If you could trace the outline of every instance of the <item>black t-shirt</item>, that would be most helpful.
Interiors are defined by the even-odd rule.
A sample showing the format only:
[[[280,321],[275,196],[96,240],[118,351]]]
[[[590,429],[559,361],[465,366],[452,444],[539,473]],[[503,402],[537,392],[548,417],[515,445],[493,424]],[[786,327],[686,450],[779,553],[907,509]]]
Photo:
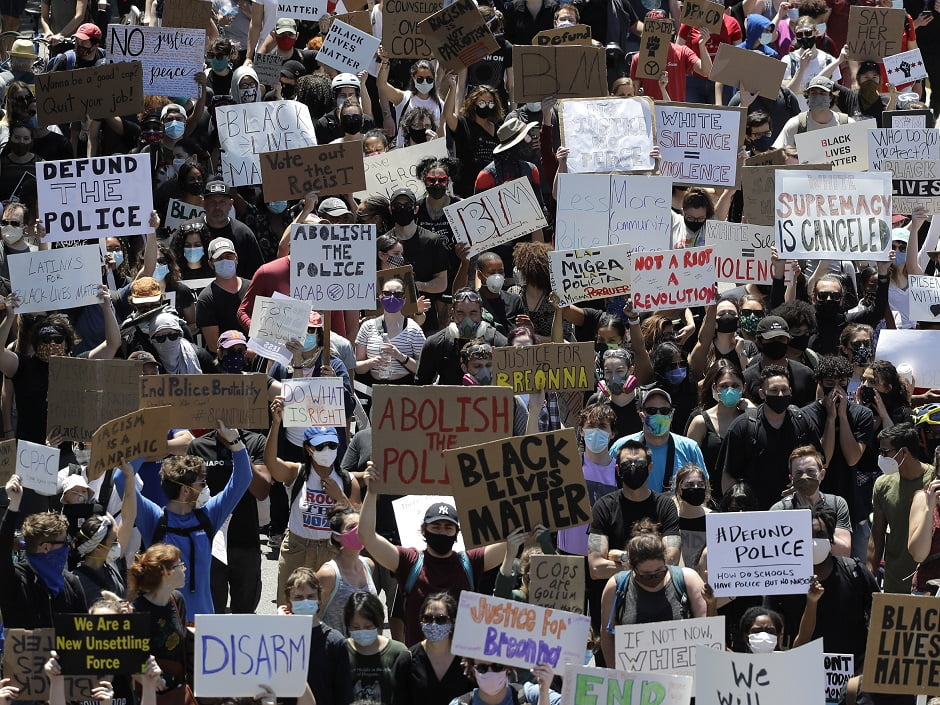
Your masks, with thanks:
[[[231,92],[231,85],[233,74],[233,70],[228,70],[226,74],[222,75],[212,71],[207,72],[207,88],[212,91],[213,95],[229,95]]]
[[[501,290],[499,296],[494,298],[489,298],[481,293],[481,301],[483,309],[492,315],[494,325],[501,334],[506,335],[515,325],[516,316],[525,312],[522,298],[505,290]]]
[[[596,502],[592,509],[593,516],[588,533],[607,536],[609,549],[625,550],[633,523],[647,517],[660,525],[662,536],[680,536],[678,514],[675,503],[668,495],[651,491],[649,496],[640,503],[627,499],[620,490],[606,495]]]
[[[207,279],[207,278],[215,278],[215,272],[206,264],[201,263],[199,267],[195,269],[191,269],[184,263],[180,268],[183,281]]]
[[[442,213],[436,220],[432,218],[427,206],[427,198],[423,197],[418,204],[417,223],[419,227],[438,235],[446,253],[448,280],[447,292],[451,290],[454,277],[460,265],[460,261],[455,252],[455,239],[453,231],[446,216]],[[451,204],[458,202],[462,199],[452,195]]]
[[[335,140],[345,136],[345,132],[341,125],[340,121],[335,110],[331,110],[318,119],[314,125],[315,132],[318,144],[327,144]],[[370,115],[363,114],[363,125],[359,134],[364,134],[375,127],[374,119]]]
[[[812,370],[808,367],[796,361],[788,360],[787,364],[792,394],[792,404],[802,407],[814,401],[816,396],[816,382]],[[746,392],[749,399],[757,405],[763,402],[758,392],[761,386],[762,355],[761,355],[744,370],[744,377]]]
[[[237,272],[238,276],[249,279],[253,276],[255,272],[264,262],[260,246],[257,239],[251,229],[241,221],[231,218],[224,227],[218,228],[211,227],[203,216],[185,222],[190,223],[201,222],[209,228],[209,242],[216,238],[223,237],[231,240],[238,255]]]
[[[41,157],[44,161],[53,161],[73,158],[74,154],[70,141],[62,135],[51,131],[46,135],[39,138],[34,138],[33,147],[32,151]]]
[[[496,135],[496,130],[491,134],[473,120],[460,116],[458,120],[457,129],[452,132],[456,156],[460,161],[460,167],[455,178],[455,191],[462,196],[467,197],[473,195],[475,180],[480,171],[493,160],[493,149],[500,143]]]
[[[218,326],[220,333],[230,330],[241,330],[236,314],[238,308],[250,284],[250,280],[242,279],[239,291],[234,294],[225,290],[214,281],[202,290],[196,302],[196,325],[201,328],[208,326]]]
[[[206,479],[210,493],[214,496],[223,490],[231,477],[233,470],[232,452],[218,441],[217,432],[213,431],[195,439],[189,446],[188,453],[204,459],[207,472]],[[247,490],[233,511],[227,534],[227,545],[235,547],[257,549],[259,545],[259,532],[257,502],[255,497]],[[243,430],[240,437],[245,444],[250,460],[254,464],[264,464],[265,437],[255,432]]]
[[[414,235],[407,239],[401,240],[405,260],[412,266],[415,280],[423,282],[431,281],[438,272],[447,271],[447,250],[440,236],[422,227],[418,226]],[[391,233],[397,235],[393,229]]]
[[[590,396],[585,404],[586,407],[603,401],[609,404],[617,417],[613,430],[611,441],[643,431],[643,423],[638,413],[636,397],[623,405],[617,404],[604,394],[596,392]]]
[[[497,89],[504,106],[510,106],[509,97],[505,81],[505,70],[512,67],[512,44],[508,42],[502,34],[498,34],[493,36],[499,46],[498,50],[468,67],[467,78],[467,87],[468,93],[477,86],[482,85],[490,86]]]
[[[582,307],[584,315],[584,322],[580,325],[574,326],[575,338],[578,342],[593,342],[596,340],[598,325],[602,316],[605,312],[598,309],[587,307]]]
[[[16,438],[41,444],[45,442],[47,415],[47,401],[49,377],[49,365],[34,356],[28,356],[21,353],[16,353],[19,362],[16,374],[12,377],[17,410],[16,429]]]

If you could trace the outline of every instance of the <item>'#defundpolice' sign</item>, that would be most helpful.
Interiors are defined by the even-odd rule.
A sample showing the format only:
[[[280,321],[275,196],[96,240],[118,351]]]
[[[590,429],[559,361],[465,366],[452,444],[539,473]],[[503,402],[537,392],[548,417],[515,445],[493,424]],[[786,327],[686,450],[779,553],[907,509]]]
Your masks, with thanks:
[[[809,510],[797,510],[769,512],[746,512],[706,515],[706,540],[708,547],[709,578],[716,597],[806,593],[813,571],[811,514]]]
[[[692,679],[686,676],[629,672],[604,668],[596,668],[568,662],[564,667],[561,705],[612,705],[616,703],[624,705],[688,705],[693,693]]]
[[[313,309],[318,311],[372,309],[376,300],[376,229],[374,225],[340,225],[320,224],[316,225],[294,224],[291,228],[291,290],[293,298],[312,302]]]
[[[775,189],[776,242],[781,259],[818,259],[887,261],[891,247],[892,213],[891,174],[886,172],[842,173],[819,171],[777,171]]]
[[[564,307],[576,302],[616,296],[625,296],[629,294],[631,274],[631,247],[627,245],[613,245],[590,250],[557,250],[549,252],[551,282],[552,288],[561,297],[560,305]]]
[[[548,609],[511,600],[476,593],[466,590],[461,593],[451,648],[453,655],[530,669],[539,663],[548,663],[558,672],[565,663],[583,663],[590,622],[587,616]]]
[[[622,671],[637,672],[670,673],[695,678],[695,646],[703,646],[718,650],[725,649],[725,616],[716,616],[655,623],[620,625],[614,628],[616,665]]]

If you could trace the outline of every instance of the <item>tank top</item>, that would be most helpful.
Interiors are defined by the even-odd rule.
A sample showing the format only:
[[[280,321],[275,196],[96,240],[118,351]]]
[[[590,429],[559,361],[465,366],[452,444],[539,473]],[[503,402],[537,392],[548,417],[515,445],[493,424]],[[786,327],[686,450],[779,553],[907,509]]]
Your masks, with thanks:
[[[358,556],[365,571],[366,579],[366,587],[357,587],[345,580],[335,559],[331,560],[325,564],[333,569],[335,576],[335,588],[326,605],[321,620],[325,624],[341,632],[344,636],[348,636],[344,621],[344,608],[349,597],[356,592],[365,591],[377,596],[377,591],[372,576],[370,568],[365,558]]]
[[[671,578],[662,589],[653,593],[638,587],[632,574],[629,579],[623,602],[618,613],[617,624],[640,624],[688,618],[691,614],[686,595],[678,596],[676,587]]]

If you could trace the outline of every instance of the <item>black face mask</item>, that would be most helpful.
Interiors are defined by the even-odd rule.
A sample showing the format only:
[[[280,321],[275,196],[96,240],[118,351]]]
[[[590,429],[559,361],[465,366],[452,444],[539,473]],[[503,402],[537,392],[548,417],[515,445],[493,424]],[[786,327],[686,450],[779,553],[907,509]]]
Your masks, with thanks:
[[[413,207],[409,206],[401,208],[393,208],[391,211],[392,218],[397,225],[404,227],[415,221],[415,215]]]
[[[483,107],[476,107],[476,115],[484,119],[486,119],[493,115],[495,109],[488,106]]]
[[[816,301],[815,308],[817,316],[818,317],[831,319],[837,317],[841,311],[841,301],[831,300]]]
[[[700,229],[704,227],[705,221],[691,221],[688,219],[684,219],[684,223],[686,227],[690,232],[697,233]]]
[[[204,189],[204,184],[201,180],[197,182],[189,182],[184,185],[183,189],[187,194],[195,196],[200,196]]]
[[[769,135],[762,135],[750,141],[752,149],[757,152],[765,152],[771,150],[773,143],[773,138]]]
[[[789,344],[790,347],[796,350],[804,351],[808,347],[808,343],[810,338],[810,334],[804,334],[806,335],[793,336]]]
[[[647,479],[649,474],[649,468],[648,464],[630,464],[627,468],[622,470],[618,469],[618,475],[622,484],[632,490],[636,490],[643,486]]]
[[[775,396],[766,396],[764,401],[765,401],[766,406],[776,413],[781,413],[786,410],[792,401],[792,395]]]
[[[685,488],[681,490],[681,498],[686,503],[693,506],[700,506],[704,503],[706,496],[706,491],[704,487],[692,487],[690,488]]]
[[[363,115],[347,114],[342,116],[340,121],[343,129],[346,134],[356,134],[360,132],[363,126]]]
[[[452,550],[457,538],[456,535],[452,536],[443,534],[433,533],[426,531],[425,538],[427,545],[433,552],[439,555],[446,555]]]
[[[788,344],[787,342],[777,341],[767,341],[762,343],[761,348],[763,354],[767,359],[776,360],[784,358],[787,352]]]
[[[446,193],[447,186],[443,184],[432,184],[430,185],[426,185],[426,189],[429,196],[438,199],[443,197]]]
[[[732,314],[722,314],[717,317],[717,331],[724,333],[730,333],[736,331],[739,323],[739,316]]]
[[[408,133],[411,143],[423,143],[427,141],[427,136],[425,128],[417,129],[409,128]]]
[[[861,404],[868,406],[873,406],[875,403],[875,392],[874,388],[866,386],[859,386],[856,393],[856,397]]]
[[[281,92],[281,97],[285,99],[291,99],[295,92],[296,86],[292,84],[280,84]]]
[[[816,42],[816,37],[807,37],[805,38],[797,38],[794,42],[795,46],[800,49],[809,49],[815,46]]]

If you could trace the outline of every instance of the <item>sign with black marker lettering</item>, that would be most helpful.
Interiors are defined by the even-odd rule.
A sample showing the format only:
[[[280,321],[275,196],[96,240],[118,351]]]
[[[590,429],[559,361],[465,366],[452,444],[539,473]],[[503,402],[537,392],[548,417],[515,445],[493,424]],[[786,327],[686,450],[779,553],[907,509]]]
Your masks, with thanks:
[[[930,214],[940,213],[940,172],[937,167],[940,162],[940,131],[933,129],[910,129],[887,128],[868,131],[869,149],[869,171],[890,171],[892,178],[893,212],[909,215],[920,208]]]
[[[3,676],[11,679],[11,685],[19,689],[18,697],[19,701],[32,701],[47,702],[49,698],[49,681],[44,671],[44,666],[54,649],[55,631],[52,627],[31,630],[21,629],[6,629],[3,656]],[[66,701],[87,701],[92,699],[91,689],[98,686],[99,677],[90,675],[83,676],[68,675],[64,677]]]
[[[725,12],[723,4],[709,0],[685,0],[682,6],[680,22],[688,26],[706,30],[707,34],[719,34],[722,27]]]
[[[671,177],[677,184],[710,186],[718,188],[739,188],[738,151],[744,139],[744,120],[746,113],[745,108],[711,106],[707,108],[679,103],[658,103],[654,106],[657,129],[657,143],[660,149],[660,175]]]
[[[341,72],[357,73],[365,69],[373,59],[380,42],[379,38],[363,32],[341,21],[334,20],[328,33],[321,47],[317,53],[317,61]]]
[[[709,580],[716,597],[787,594],[802,594],[807,591],[813,571],[811,511],[803,509],[779,512],[746,512],[706,515],[706,539],[708,547]]]
[[[311,377],[302,379],[285,379],[282,383],[282,396],[284,397],[283,424],[285,428],[319,426],[346,427],[346,415],[343,379],[336,377]]]
[[[291,229],[291,294],[293,298],[311,302],[314,310],[321,311],[359,309],[372,310],[376,301],[376,229],[374,225],[292,224]]]
[[[590,98],[606,96],[608,92],[606,81],[606,59],[603,47],[572,45],[550,46],[534,46],[514,45],[512,53],[515,100],[521,102],[540,101],[550,96],[558,98]]]
[[[522,394],[537,391],[589,391],[594,389],[593,371],[595,360],[593,345],[587,342],[575,343],[546,343],[537,345],[497,347],[493,349],[493,363],[494,385],[512,387],[515,393]]]
[[[327,8],[327,2],[324,0],[280,0],[277,4],[277,17],[286,17],[298,20],[316,23],[326,14]]]
[[[101,259],[99,246],[87,245],[76,247],[24,252],[8,256],[11,290],[22,300],[17,313],[28,313],[43,312],[55,309],[68,309],[96,304],[101,286],[100,264]]]
[[[179,199],[173,198],[169,200],[167,208],[167,215],[163,225],[169,230],[177,230],[182,223],[197,217],[204,215],[205,209],[200,205],[193,205]]]
[[[64,674],[130,674],[141,673],[151,653],[150,618],[148,614],[100,614],[54,614],[55,644],[59,663]]]
[[[390,197],[392,192],[400,187],[409,188],[420,200],[426,193],[424,182],[416,173],[417,164],[427,157],[443,158],[447,156],[446,138],[438,138],[422,143],[395,149],[384,153],[367,156],[359,160],[364,170],[365,189],[353,194],[356,199],[361,201],[370,195],[377,194]]]
[[[559,117],[562,145],[572,150],[567,163],[569,173],[649,171],[655,168],[655,160],[649,156],[654,144],[653,101],[648,98],[632,98],[586,99],[567,99],[559,102]]]
[[[140,409],[102,424],[93,435],[91,457],[86,470],[87,480],[92,481],[98,478],[110,469],[119,467],[122,463],[143,457],[162,457],[166,455],[167,445],[166,430],[171,427],[171,406],[163,406],[144,409]]]
[[[901,48],[902,38],[905,32],[906,12],[903,8],[899,9],[879,7],[853,6],[849,7],[848,31],[845,45],[848,50],[849,60],[880,62],[884,57],[896,54]]]
[[[743,204],[743,219],[752,224],[771,226],[775,225],[774,211],[775,207],[775,181],[776,173],[781,170],[828,170],[832,168],[829,164],[809,164],[805,165],[779,165],[745,166],[743,170],[742,182]]]
[[[528,178],[521,177],[507,182],[445,207],[444,211],[456,240],[470,246],[469,254],[472,256],[491,249],[495,246],[515,240],[547,225],[545,214]]]
[[[664,18],[646,18],[643,23],[644,27],[640,42],[640,52],[637,58],[636,71],[636,77],[643,79],[658,80],[667,69],[667,59],[671,40],[676,28],[672,19]]]
[[[309,301],[300,301],[277,293],[272,297],[256,296],[250,326],[247,347],[263,357],[277,361],[286,367],[291,363],[292,354],[284,345],[292,338],[298,341],[305,341],[312,306]]]
[[[586,562],[584,556],[572,555],[545,555],[533,554],[530,558],[529,580],[529,603],[556,610],[563,610],[584,615],[586,575]]]
[[[931,322],[940,321],[940,278],[928,275],[918,275],[908,274],[909,321],[926,321]]]
[[[206,29],[191,29],[135,26],[111,23],[108,27],[108,58],[110,62],[140,61],[143,68],[143,95],[170,96],[198,98],[201,88],[193,78],[204,69]]]
[[[855,673],[854,664],[854,654],[847,654],[825,653],[824,658],[826,685],[826,705],[838,705],[844,698],[848,681]]]
[[[443,8],[443,0],[385,0],[382,4],[382,45],[390,58],[418,59],[433,59],[431,44],[428,39],[419,29],[418,25],[423,20]]]
[[[457,0],[438,12],[433,14],[418,24],[418,28],[428,39],[432,49],[442,65],[448,70],[459,71],[470,66],[495,52],[500,48],[489,28],[483,20],[474,0]]]
[[[115,115],[129,115],[143,111],[143,71],[140,61],[114,63],[90,68],[36,74],[35,79],[38,120],[45,126],[83,120],[87,116],[94,119],[110,118]]]
[[[639,624],[619,625],[614,627],[616,667],[623,671],[636,672],[665,673],[687,676],[694,680],[696,646],[702,646],[717,650],[725,650],[725,616],[718,616]]]
[[[576,302],[608,297],[629,295],[631,275],[631,247],[627,245],[615,245],[593,249],[556,250],[549,252],[550,270],[552,289],[560,296],[560,305],[564,307]]]
[[[936,666],[936,644],[940,627],[940,611],[935,597],[874,592],[872,602],[865,656],[865,668],[864,689],[871,693],[940,695],[940,678]]]
[[[724,282],[771,284],[772,280],[770,248],[774,245],[774,227],[713,220],[707,220],[705,224],[705,244],[712,249],[717,281]]]
[[[264,196],[267,201],[303,199],[311,190],[317,192],[320,197],[335,194],[347,194],[363,187],[365,183],[361,141],[346,142],[263,153],[259,155]]]

